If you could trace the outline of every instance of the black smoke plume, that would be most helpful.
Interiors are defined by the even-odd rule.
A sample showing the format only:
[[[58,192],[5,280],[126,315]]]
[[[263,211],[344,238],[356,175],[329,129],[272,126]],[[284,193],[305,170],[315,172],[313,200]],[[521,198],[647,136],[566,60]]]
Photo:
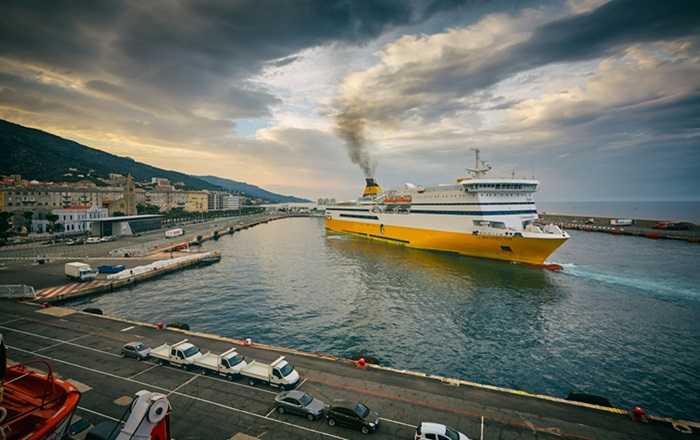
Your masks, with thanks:
[[[366,136],[366,119],[362,112],[358,110],[358,106],[352,105],[345,105],[340,112],[335,115],[336,127],[336,132],[339,137],[344,140],[350,158],[352,162],[360,166],[364,173],[365,177],[373,177],[375,172],[376,164],[372,158],[368,148],[368,142]]]

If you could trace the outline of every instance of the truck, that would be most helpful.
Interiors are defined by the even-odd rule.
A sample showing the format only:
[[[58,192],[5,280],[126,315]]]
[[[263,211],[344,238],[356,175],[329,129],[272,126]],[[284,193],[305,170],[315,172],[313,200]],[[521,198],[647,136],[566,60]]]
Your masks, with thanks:
[[[184,369],[190,369],[194,367],[195,360],[203,356],[200,349],[185,339],[172,345],[165,343],[151,350],[149,355],[162,365],[168,363],[171,365],[180,367]]]
[[[300,377],[291,364],[286,361],[284,356],[282,356],[270,364],[257,361],[253,361],[245,367],[240,369],[240,375],[247,377],[249,385],[254,386],[259,383],[264,383],[274,387],[278,387],[286,390],[295,388],[299,381]]]
[[[65,275],[69,278],[75,280],[81,281],[85,281],[94,280],[97,275],[97,271],[89,265],[85,263],[79,262],[70,262],[65,264],[64,269]]]
[[[165,231],[165,237],[168,238],[173,238],[184,235],[184,230],[181,228],[176,228]]]
[[[204,373],[213,374],[226,377],[230,379],[234,379],[240,375],[240,371],[248,365],[243,356],[238,353],[234,347],[219,355],[209,352],[201,356],[194,359],[194,365]]]
[[[633,220],[631,219],[611,219],[609,223],[613,226],[629,226],[633,224]]]

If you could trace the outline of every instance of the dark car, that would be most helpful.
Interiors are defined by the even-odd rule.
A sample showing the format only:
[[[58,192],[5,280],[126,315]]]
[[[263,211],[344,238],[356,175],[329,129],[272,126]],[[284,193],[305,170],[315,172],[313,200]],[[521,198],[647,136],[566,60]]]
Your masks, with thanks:
[[[131,342],[124,345],[121,350],[121,355],[124,357],[130,357],[134,358],[138,360],[143,360],[148,358],[150,354],[150,348],[141,342]]]
[[[294,390],[279,393],[275,398],[277,410],[280,414],[287,413],[301,415],[312,421],[322,417],[327,406],[324,402],[314,398],[308,394],[301,391]]]
[[[333,426],[338,425],[361,430],[362,434],[367,434],[376,431],[379,425],[379,414],[370,410],[367,406],[361,403],[353,404],[355,405],[340,403],[331,407],[326,411],[325,415],[329,426]]]

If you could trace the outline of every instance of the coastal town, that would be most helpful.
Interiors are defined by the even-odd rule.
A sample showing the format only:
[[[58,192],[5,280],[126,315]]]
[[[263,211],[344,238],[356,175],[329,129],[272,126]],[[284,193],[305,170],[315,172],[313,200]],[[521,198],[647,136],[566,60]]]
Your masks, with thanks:
[[[44,182],[24,179],[19,175],[0,176],[0,210],[6,215],[2,220],[7,223],[5,232],[0,225],[0,236],[9,229],[20,234],[41,234],[57,232],[67,235],[82,234],[89,230],[91,221],[111,217],[157,214],[173,215],[182,214],[200,214],[215,212],[239,211],[246,206],[255,206],[263,201],[256,199],[248,200],[244,196],[224,191],[188,190],[182,182],[171,182],[166,178],[153,178],[147,182],[137,182],[129,175],[110,173],[108,178],[93,177],[88,173],[83,175],[74,169],[68,169],[65,177],[79,178],[61,182]]]

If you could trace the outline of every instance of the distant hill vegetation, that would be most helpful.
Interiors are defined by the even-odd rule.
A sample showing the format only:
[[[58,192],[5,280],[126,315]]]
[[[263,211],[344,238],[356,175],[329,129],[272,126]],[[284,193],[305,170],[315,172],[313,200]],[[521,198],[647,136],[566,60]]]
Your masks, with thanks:
[[[218,186],[228,191],[240,192],[246,194],[247,196],[267,200],[273,203],[300,203],[309,202],[309,200],[292,196],[282,195],[270,192],[254,185],[248,184],[247,183],[213,176],[197,176],[198,178],[207,182]]]
[[[208,180],[175,171],[160,169],[134,160],[128,157],[116,156],[40,130],[22,126],[0,119],[0,174],[21,174],[23,178],[44,181],[62,181],[71,180],[64,176],[71,167],[84,174],[94,169],[92,176],[107,178],[109,173],[131,174],[136,181],[148,181],[153,177],[162,177],[174,182],[182,182],[187,189],[200,190],[227,190],[240,192],[249,197],[262,199],[273,203],[305,200],[273,193],[252,185],[207,175]],[[227,184],[227,187],[213,182],[215,178]]]

